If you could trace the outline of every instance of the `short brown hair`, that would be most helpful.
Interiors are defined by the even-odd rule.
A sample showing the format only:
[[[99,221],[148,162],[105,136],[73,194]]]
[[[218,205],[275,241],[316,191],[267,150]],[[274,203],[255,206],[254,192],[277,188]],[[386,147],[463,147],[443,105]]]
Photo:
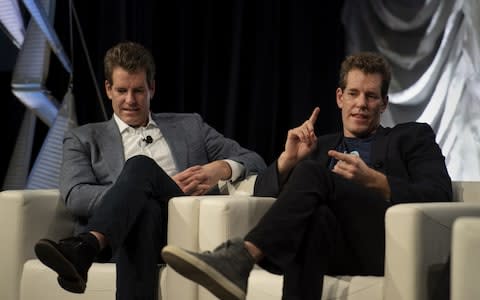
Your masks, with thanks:
[[[344,60],[341,65],[339,77],[339,86],[343,91],[346,87],[347,73],[354,69],[357,69],[367,74],[380,74],[382,77],[381,93],[383,98],[387,96],[390,83],[391,79],[391,68],[389,64],[383,56],[378,53],[372,52],[360,52],[360,53],[348,56]]]
[[[104,58],[104,74],[107,81],[112,84],[112,78],[113,68],[120,67],[130,73],[145,70],[148,83],[150,85],[155,76],[155,63],[151,52],[138,43],[128,41],[126,42],[122,42],[114,46],[107,51]]]

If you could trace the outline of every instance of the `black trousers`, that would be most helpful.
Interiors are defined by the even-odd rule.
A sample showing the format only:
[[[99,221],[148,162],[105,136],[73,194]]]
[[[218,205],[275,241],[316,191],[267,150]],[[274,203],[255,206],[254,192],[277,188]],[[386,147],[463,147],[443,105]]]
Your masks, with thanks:
[[[250,241],[262,250],[266,257],[258,264],[271,272],[284,275],[283,292],[283,299],[318,300],[322,297],[323,275],[382,275],[384,270],[385,234],[384,219],[385,213],[390,204],[374,192],[336,175],[315,161],[306,160],[298,164],[292,172],[289,179],[271,208],[254,228],[246,235],[245,240]]]
[[[136,156],[127,160],[122,171],[117,180],[104,196],[101,202],[90,219],[87,227],[87,231],[96,231],[105,235],[109,245],[100,255],[100,261],[108,261],[113,253],[116,257],[117,277],[117,287],[116,296],[118,300],[147,299],[151,300],[157,299],[158,287],[158,265],[161,261],[160,251],[166,243],[167,213],[167,202],[171,197],[183,195],[182,191],[170,177],[157,165],[155,161],[145,156]]]

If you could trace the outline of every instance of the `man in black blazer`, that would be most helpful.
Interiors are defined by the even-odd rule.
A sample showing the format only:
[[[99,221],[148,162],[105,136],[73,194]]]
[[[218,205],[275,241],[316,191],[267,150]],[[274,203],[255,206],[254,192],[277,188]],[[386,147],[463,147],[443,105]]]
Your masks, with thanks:
[[[441,150],[435,140],[435,134],[429,125],[421,123],[408,123],[385,129],[380,124],[380,117],[387,107],[391,70],[385,59],[377,53],[360,53],[348,57],[343,61],[340,72],[339,86],[336,91],[336,102],[342,112],[343,132],[317,137],[314,132],[314,125],[319,114],[319,108],[315,108],[310,118],[301,125],[288,132],[285,149],[273,164],[258,176],[255,186],[255,194],[261,196],[277,196],[277,200],[254,228],[242,239],[233,239],[221,245],[211,253],[195,253],[170,245],[161,250],[164,260],[182,275],[204,286],[221,299],[245,299],[248,277],[255,262],[271,272],[284,275],[283,299],[320,300],[322,293],[322,280],[324,275],[381,275],[384,271],[385,230],[384,225],[385,212],[391,205],[406,202],[451,201],[452,197],[451,182]]]
[[[94,260],[106,263],[115,255],[117,277],[117,299],[156,299],[158,280],[158,265],[161,261],[160,251],[166,243],[167,203],[171,197],[182,195],[199,195],[212,192],[220,180],[238,181],[267,167],[262,158],[256,153],[242,147],[235,141],[225,137],[203,121],[200,115],[192,113],[151,113],[150,104],[155,92],[155,65],[151,53],[141,45],[131,42],[122,42],[108,50],[104,60],[106,93],[111,101],[114,113],[110,121],[88,124],[73,129],[66,134],[63,141],[63,157],[60,184],[60,192],[69,210],[77,220],[75,236],[57,242],[42,238],[35,246],[36,255],[43,263],[58,273],[58,281],[61,287],[70,292],[83,293],[86,287],[88,270]]]

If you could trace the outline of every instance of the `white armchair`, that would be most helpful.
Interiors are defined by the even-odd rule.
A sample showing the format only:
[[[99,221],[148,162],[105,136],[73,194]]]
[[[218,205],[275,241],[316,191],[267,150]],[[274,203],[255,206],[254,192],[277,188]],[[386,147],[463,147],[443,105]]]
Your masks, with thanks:
[[[451,230],[455,219],[460,216],[480,216],[480,183],[468,183],[456,182],[454,186],[454,203],[417,203],[396,205],[388,210],[386,216],[385,276],[350,276],[326,277],[322,299],[373,300],[377,299],[400,300],[422,300],[429,299],[442,266],[450,253]],[[197,201],[193,199],[175,199],[169,205],[168,243],[196,251],[210,250],[231,237],[242,236],[255,224],[275,199],[269,198],[243,196],[229,197],[219,196]],[[171,300],[183,299],[198,300],[208,300],[215,299],[208,291],[180,276],[167,266],[162,275],[165,286],[162,290],[164,299]],[[268,273],[260,268],[254,268],[249,280],[247,300],[266,300],[281,299],[282,277]]]
[[[37,260],[33,250],[35,242],[43,236],[57,240],[72,235],[73,231],[73,219],[66,209],[63,202],[60,198],[58,190],[12,190],[0,192],[0,218],[2,222],[0,229],[0,238],[3,242],[0,246],[0,264],[3,270],[0,280],[0,299],[4,300],[31,299],[59,300],[78,299],[79,295],[67,292],[60,288],[57,282],[55,273],[46,267]],[[89,281],[85,299],[97,300],[104,299],[115,299],[115,264],[99,264],[95,263],[89,272]]]
[[[56,300],[83,299],[96,300],[115,299],[116,284],[115,279],[115,265],[110,263],[103,264],[94,263],[89,271],[87,288],[84,295],[72,294],[61,289],[57,283],[56,274],[39,262],[34,253],[34,244],[41,238],[45,237],[56,240],[73,235],[73,218],[65,207],[58,190],[53,189],[49,190],[13,190],[0,192],[0,218],[1,222],[0,231],[0,265],[2,269],[2,275],[0,275],[0,300]],[[222,193],[232,193],[241,196],[251,191],[255,177],[251,177],[235,185],[223,182],[220,186]],[[181,197],[181,199],[172,199],[172,205],[197,207],[200,199],[208,198],[213,196],[200,196],[198,197]],[[194,210],[191,210],[193,220],[189,220],[187,215],[183,216],[185,222],[197,222]],[[164,286],[164,276],[160,276],[159,300]],[[175,239],[188,241],[188,234],[183,232]],[[182,222],[180,218],[171,218],[170,223],[175,225]],[[191,231],[192,235],[197,234]],[[159,271],[163,273],[163,268]]]

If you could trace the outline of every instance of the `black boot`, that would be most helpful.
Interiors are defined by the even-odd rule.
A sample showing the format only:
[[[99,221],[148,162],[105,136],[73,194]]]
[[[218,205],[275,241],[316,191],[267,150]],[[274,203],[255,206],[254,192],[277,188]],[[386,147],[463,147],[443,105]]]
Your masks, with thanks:
[[[85,293],[88,271],[100,249],[98,241],[95,236],[89,233],[85,233],[78,236],[60,240],[58,243],[47,239],[42,239],[37,242],[35,246],[35,252],[40,261],[48,267],[55,271],[58,275],[58,282],[62,288],[70,292],[77,293]]]

